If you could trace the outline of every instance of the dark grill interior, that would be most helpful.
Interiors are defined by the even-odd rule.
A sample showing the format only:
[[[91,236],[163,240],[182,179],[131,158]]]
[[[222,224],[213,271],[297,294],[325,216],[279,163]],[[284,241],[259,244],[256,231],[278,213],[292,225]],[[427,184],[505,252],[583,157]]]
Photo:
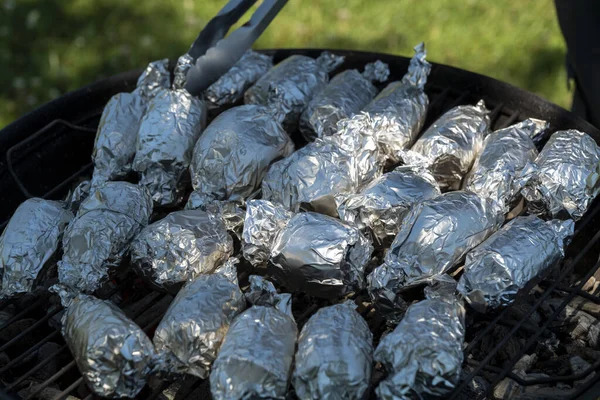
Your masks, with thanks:
[[[563,327],[571,321],[560,316],[568,306],[575,309],[583,304],[574,300],[581,298],[600,307],[600,297],[584,286],[598,271],[600,201],[595,201],[586,215],[576,226],[576,233],[564,261],[549,269],[508,308],[480,316],[469,309],[467,317],[467,338],[463,379],[450,398],[470,399],[478,376],[483,376],[490,384],[480,393],[492,398],[497,383],[508,377],[521,386],[569,384],[575,387],[565,397],[576,398],[583,394],[600,391],[600,357],[583,370],[574,371],[565,360],[552,375],[532,378],[514,372],[516,363],[526,354],[543,353],[546,344],[554,338],[562,339],[565,335]],[[112,94],[133,88],[139,71],[118,76],[73,93],[34,112],[4,130],[0,136],[0,194],[3,206],[0,213],[3,228],[17,205],[30,195],[58,199],[91,173],[90,156],[97,124],[104,104]],[[61,307],[57,298],[42,290],[36,294],[0,302],[0,395],[1,399],[92,399],[60,334]],[[462,104],[473,104],[482,97],[491,111],[494,130],[529,117],[543,118],[551,122],[551,131],[570,128],[583,130],[600,142],[600,132],[567,112],[519,89],[475,74],[435,64],[427,87],[430,103],[427,126],[449,108]],[[122,271],[97,296],[113,300],[151,336],[173,296],[152,291],[131,272]],[[171,384],[152,380],[139,399],[194,399],[210,397],[208,383],[194,378],[183,378],[178,381],[176,395],[167,398],[163,392]],[[390,64],[393,80],[401,78],[408,64],[407,58],[352,52],[336,52],[346,54],[346,62],[341,68],[360,68],[368,62],[379,59]],[[299,328],[323,304],[304,296],[295,296],[293,306]],[[387,327],[367,302],[367,296],[361,294],[355,299],[378,340]],[[320,50],[274,51],[276,62],[296,52],[316,56]],[[240,282],[243,286],[251,269],[242,266]],[[376,366],[374,376],[374,383],[383,376]],[[551,312],[540,312],[552,300]]]

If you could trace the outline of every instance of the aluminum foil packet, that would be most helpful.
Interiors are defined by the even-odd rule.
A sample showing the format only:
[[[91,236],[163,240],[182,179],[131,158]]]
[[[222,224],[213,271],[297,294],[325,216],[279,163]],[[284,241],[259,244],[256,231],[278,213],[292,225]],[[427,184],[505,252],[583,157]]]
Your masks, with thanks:
[[[65,228],[73,218],[73,214],[66,208],[66,204],[62,202],[46,200],[39,198],[31,198],[22,203],[14,213],[0,237],[0,273],[2,277],[1,283],[0,298],[11,297],[18,294],[32,292],[39,278],[43,278],[45,268],[48,262],[57,250]]]
[[[176,374],[190,374],[203,379],[208,378],[211,366],[217,355],[222,342],[234,317],[246,309],[246,300],[238,285],[236,265],[240,261],[232,257],[216,270],[214,274],[199,276],[184,285],[175,298],[155,331],[153,342],[160,359],[161,370]]]
[[[399,293],[409,287],[426,282],[445,273],[462,260],[469,251],[482,242],[500,227],[504,220],[502,210],[493,200],[480,198],[475,193],[456,191],[447,193],[415,205],[404,218],[401,227],[385,257],[383,264],[375,269],[367,278],[369,294],[380,310],[392,320],[396,318],[397,313],[402,311],[405,305]]]
[[[108,278],[109,268],[118,265],[131,240],[147,225],[152,212],[152,200],[148,192],[145,188],[126,182],[107,182],[93,189],[89,196],[81,204],[75,217],[65,230],[63,241],[64,256],[58,264],[58,274],[60,283],[70,293],[79,292],[93,293]]]
[[[111,398],[134,397],[144,388],[148,374],[152,371],[155,355],[153,345],[142,329],[131,320],[117,307],[109,301],[103,301],[89,295],[79,294],[71,303],[62,318],[62,334],[88,387],[98,396]]]
[[[250,50],[249,49],[234,66],[207,89],[205,90],[204,95],[209,109],[214,109],[234,104],[242,100],[247,89],[249,88],[272,68],[273,64],[272,57]]]
[[[518,188],[514,183],[516,178],[528,162],[534,161],[538,154],[534,140],[547,131],[549,124],[544,121],[532,119],[527,120],[489,134],[484,140],[482,150],[463,183],[464,190],[472,191],[483,197],[491,198],[504,208],[504,212],[508,213],[516,204],[520,198]]]
[[[520,289],[564,256],[564,250],[574,232],[574,222],[570,220],[563,221],[557,220],[544,221],[534,215],[517,217],[473,250],[466,255],[465,270],[458,284],[458,290],[475,309],[482,312],[512,303]]]
[[[288,389],[298,332],[291,311],[291,296],[287,294],[277,294],[273,284],[253,274],[250,278],[251,286],[247,298],[253,306],[235,317],[228,330],[210,375],[211,396],[216,400],[229,400],[257,398],[266,399],[285,399]]]
[[[410,306],[398,326],[389,334],[382,338],[374,353],[374,360],[383,364],[387,374],[376,389],[376,393],[379,399],[388,400],[399,400],[420,399],[434,397],[444,398],[455,388],[459,380],[464,356],[463,347],[465,332],[465,310],[462,302],[449,291],[436,292],[426,288],[426,299]]]
[[[259,188],[263,178],[271,164],[278,159],[289,156],[294,150],[294,144],[267,107],[255,105],[244,105],[232,108],[220,114],[205,130],[195,145],[190,170],[194,189],[206,196],[218,200],[228,200],[242,202]]]
[[[198,191],[193,191],[190,195],[184,209],[191,210],[200,209],[220,218],[225,225],[227,230],[238,239],[241,239],[242,230],[246,212],[241,206],[241,204],[233,201],[225,201],[213,200],[212,196],[207,196]]]
[[[187,82],[187,73],[189,69],[193,66],[194,62],[192,56],[186,53],[179,57],[174,70],[174,76],[172,88],[175,90],[183,90]]]
[[[350,117],[360,111],[374,98],[378,91],[372,82],[375,81],[382,82],[388,79],[389,71],[387,64],[377,61],[366,65],[363,74],[359,73],[357,69],[346,70],[334,76],[324,89],[317,93],[310,101],[300,117],[299,126],[300,131],[306,140],[310,142],[316,137],[328,136],[336,132],[336,125],[339,120]]]
[[[297,397],[302,400],[322,399],[361,400],[369,385],[371,377],[373,358],[373,337],[368,325],[361,315],[355,310],[356,306],[353,302],[349,301],[344,303],[322,308],[311,317],[304,326],[299,336],[292,381]]]
[[[140,124],[137,141],[137,149],[133,164],[133,169],[141,174],[140,185],[145,186],[150,192],[155,203],[162,206],[176,205],[181,197],[192,156],[193,147],[200,134],[206,118],[206,112],[202,101],[192,96],[185,90],[176,90],[162,89],[149,101],[147,110]]]
[[[324,51],[317,59],[301,55],[294,55],[282,61],[266,73],[249,89],[245,92],[244,99],[246,104],[256,104],[268,106],[277,110],[280,115],[284,127],[289,131],[295,131],[297,127],[300,116],[313,96],[325,87],[329,81],[329,73],[342,63],[345,58]]]
[[[517,185],[522,187],[521,193],[526,200],[529,213],[547,217],[564,219],[570,218],[576,221],[582,217],[593,200],[598,194],[600,190],[600,148],[591,136],[576,130],[558,131],[553,134],[535,161],[527,164],[517,180]]]
[[[171,86],[171,74],[168,68],[169,62],[167,58],[149,63],[148,65],[138,79],[136,92],[137,90],[140,96],[147,102],[156,96],[160,92],[164,89],[169,89]]]
[[[484,136],[489,132],[490,122],[487,109],[482,99],[474,106],[458,106],[450,110],[440,117],[432,126],[427,129],[415,143],[411,150],[420,153],[428,159],[430,167],[442,190],[458,190],[462,180],[471,168],[483,145]]]
[[[196,278],[201,275],[213,273],[217,267],[227,260],[233,254],[233,240],[228,233],[225,225],[219,217],[202,210],[185,210],[171,213],[164,218],[147,226],[137,236],[132,242],[130,248],[132,264],[138,274],[160,289],[176,293],[183,284]]]

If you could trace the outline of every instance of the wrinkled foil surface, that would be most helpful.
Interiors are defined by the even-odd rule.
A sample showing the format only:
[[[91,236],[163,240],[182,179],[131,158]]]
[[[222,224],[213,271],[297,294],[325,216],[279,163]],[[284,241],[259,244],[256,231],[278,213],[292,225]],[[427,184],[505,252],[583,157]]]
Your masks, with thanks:
[[[544,221],[536,216],[517,217],[491,236],[479,246],[466,255],[465,271],[459,282],[458,289],[475,309],[484,312],[490,309],[510,304],[516,297],[518,290],[522,289],[527,283],[564,256],[564,250],[574,232],[574,223],[571,219],[566,221],[556,220]]]
[[[534,161],[538,153],[533,139],[539,136],[548,129],[549,124],[544,121],[532,119],[527,120],[489,134],[484,141],[482,150],[473,167],[467,176],[463,185],[464,189],[476,193],[482,197],[491,198],[503,207],[505,213],[509,212],[519,198],[519,190],[514,183],[515,179],[528,162]]]
[[[298,348],[295,358],[295,365],[292,381],[296,395],[302,400],[322,399],[337,400],[361,400],[370,383],[373,357],[372,334],[367,323],[357,311],[353,302],[348,301],[344,303],[322,308],[311,317],[304,326],[298,339]]]
[[[567,130],[554,133],[539,155],[533,163],[528,163],[521,173],[519,184],[525,187],[520,191],[528,203],[527,206],[530,213],[554,218],[579,220],[585,213],[587,209],[600,190],[600,148],[590,136],[576,130]]]
[[[484,137],[488,133],[490,122],[484,102],[482,100],[475,106],[458,106],[445,113],[425,131],[415,143],[411,150],[420,153],[427,158],[431,169],[442,190],[456,190],[460,187],[461,181],[470,169],[482,148]]]
[[[137,89],[140,95],[144,100],[148,101],[155,97],[163,89],[169,89],[171,86],[171,75],[168,67],[169,61],[167,58],[149,63],[145,70],[138,79],[137,84]]]
[[[246,299],[238,286],[236,266],[237,259],[231,258],[213,274],[199,276],[184,285],[175,298],[155,331],[153,342],[166,371],[173,373],[191,374],[203,379],[208,378],[211,366],[216,357],[222,342],[233,318],[246,308]]]
[[[0,298],[13,296],[17,294],[30,292],[34,287],[39,276],[48,261],[56,251],[65,228],[74,216],[66,207],[66,203],[35,198],[31,198],[22,203],[14,213],[0,237],[0,274],[2,274],[2,286],[0,292]]]
[[[210,274],[233,254],[233,241],[221,219],[203,210],[185,210],[171,213],[161,220],[153,223],[144,228],[131,244],[131,261],[137,272],[159,288],[169,291],[177,291],[182,284],[204,274]]]
[[[147,376],[151,371],[155,355],[152,343],[143,330],[114,305],[108,301],[103,301],[88,295],[79,294],[67,309],[62,319],[62,334],[88,387],[97,395],[110,398],[135,397],[145,385]]]
[[[175,90],[183,90],[187,82],[187,73],[189,69],[193,66],[194,62],[192,56],[186,53],[179,57],[176,65],[174,69],[174,76],[172,88]]]
[[[219,200],[229,200],[242,202],[259,188],[265,174],[273,161],[285,157],[293,153],[294,145],[287,133],[266,107],[254,105],[244,105],[232,108],[220,114],[204,131],[195,145],[190,170],[194,189],[206,196]]]
[[[193,210],[200,209],[220,218],[224,223],[229,232],[239,239],[241,238],[245,215],[246,214],[245,210],[240,207],[240,204],[232,201],[225,201],[213,200],[211,196],[206,196],[198,191],[193,191],[190,195],[184,209]]]

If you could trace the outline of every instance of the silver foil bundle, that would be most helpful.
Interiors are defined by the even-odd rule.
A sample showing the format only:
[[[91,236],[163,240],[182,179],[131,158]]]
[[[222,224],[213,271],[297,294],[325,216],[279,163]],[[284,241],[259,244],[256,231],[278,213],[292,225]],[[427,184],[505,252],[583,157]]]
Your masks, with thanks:
[[[211,196],[206,196],[198,191],[193,191],[190,195],[184,209],[191,210],[200,209],[220,218],[224,223],[229,232],[239,239],[241,238],[242,230],[246,211],[241,208],[241,204],[231,201],[225,201],[213,200]]]
[[[464,189],[476,193],[482,197],[491,198],[503,207],[505,213],[509,212],[519,199],[519,191],[515,184],[515,179],[528,162],[534,161],[538,153],[533,139],[544,133],[548,128],[549,124],[544,121],[532,119],[527,120],[489,134],[484,140],[482,150],[471,170],[468,174],[463,184]]]
[[[533,214],[563,219],[570,218],[576,221],[582,217],[593,200],[600,191],[600,148],[591,136],[576,130],[567,130],[554,133],[535,161],[526,165],[518,179],[518,185],[523,186],[521,193],[527,201],[528,211]]]
[[[255,83],[260,78],[268,72],[273,65],[272,57],[249,50],[248,50],[237,63],[206,90],[204,94],[209,109],[213,109],[234,104],[241,100],[244,96],[245,91]]]
[[[168,68],[169,61],[167,58],[149,63],[144,71],[137,80],[137,90],[142,98],[146,101],[148,101],[155,97],[158,93],[164,89],[169,89],[171,86],[171,74]]]
[[[364,232],[369,231],[380,241],[393,237],[398,233],[403,218],[416,203],[433,198],[440,195],[440,189],[434,177],[426,168],[408,165],[399,167],[375,179],[361,189],[359,193],[347,196],[339,196],[338,215],[344,221],[357,226]]]
[[[148,188],[154,201],[158,204],[163,206],[176,204],[180,199],[191,159],[193,147],[201,132],[206,116],[206,112],[202,101],[192,96],[185,89],[177,90],[162,89],[149,101],[147,110],[140,124],[137,141],[137,149],[132,168],[141,175],[140,184]]]
[[[573,234],[574,224],[572,220],[563,221],[559,220],[544,221],[536,216],[523,216],[514,219],[466,255],[465,270],[458,284],[458,289],[475,309],[482,312],[501,306],[508,305],[515,299],[517,292],[529,282],[564,256],[564,250]]]
[[[411,305],[394,331],[382,338],[374,353],[374,360],[383,364],[387,374],[376,389],[377,398],[387,400],[399,400],[420,399],[434,397],[444,398],[454,389],[459,381],[463,359],[463,347],[465,332],[465,310],[462,302],[452,294],[447,292],[437,293],[427,288],[426,293],[427,299]]]
[[[171,213],[162,219],[149,225],[140,232],[131,244],[131,262],[138,273],[159,288],[169,291],[177,291],[183,283],[190,281],[203,274],[210,274],[233,254],[233,241],[227,230],[225,225],[219,217],[202,210],[185,210]]]
[[[268,106],[277,110],[281,116],[283,125],[287,130],[292,131],[296,129],[299,118],[313,96],[325,87],[329,81],[329,73],[342,63],[344,58],[324,51],[317,59],[301,55],[294,55],[282,61],[264,75],[245,93],[244,98],[246,104],[256,104]]]
[[[389,69],[386,63],[379,61],[366,65],[362,74],[355,69],[347,70],[336,75],[325,87],[312,98],[301,115],[299,123],[299,129],[307,141],[312,141],[316,137],[328,136],[335,133],[337,122],[342,119],[350,117],[360,111],[374,98],[378,91],[372,82],[376,81],[383,82],[389,77]]]
[[[174,69],[174,76],[172,88],[175,90],[179,90],[184,89],[187,82],[187,73],[189,69],[193,66],[194,62],[192,56],[187,53],[185,53],[178,58],[176,65]]]
[[[62,319],[62,334],[88,387],[98,396],[112,398],[135,397],[145,385],[147,376],[152,370],[155,355],[152,343],[143,330],[114,305],[108,301],[103,301],[89,295],[79,294],[70,304]]]
[[[220,114],[205,130],[195,145],[190,170],[194,189],[209,198],[242,202],[259,188],[265,174],[273,161],[290,155],[294,150],[293,142],[280,124],[266,107],[254,105],[244,105],[232,108]]]
[[[458,106],[443,114],[432,126],[427,129],[415,143],[411,150],[420,153],[427,158],[431,169],[438,182],[443,190],[457,190],[460,186],[462,180],[471,168],[482,147],[484,138],[489,130],[490,122],[484,102],[482,100],[475,106]]]
[[[288,389],[297,337],[297,327],[291,312],[291,296],[287,294],[277,294],[273,284],[253,274],[250,278],[250,291],[246,296],[253,306],[235,317],[230,326],[213,367],[210,377],[211,394],[214,400],[261,399],[284,399]]]
[[[311,317],[304,326],[298,339],[298,348],[295,359],[295,367],[292,380],[296,395],[302,400],[322,399],[361,400],[370,383],[373,357],[372,334],[367,323],[357,311],[353,302],[348,301],[344,303],[322,308]]]
[[[390,314],[390,318],[394,318],[395,311],[400,311],[405,304],[398,294],[407,287],[426,282],[443,274],[462,260],[467,252],[482,242],[501,226],[503,219],[503,212],[493,200],[481,198],[474,193],[456,191],[447,193],[415,205],[403,220],[399,231],[386,255],[382,265],[374,269],[368,277],[369,293],[372,299],[385,314]]]
[[[66,203],[35,198],[31,198],[22,203],[14,213],[0,237],[0,273],[2,277],[0,297],[9,297],[17,294],[31,292],[39,278],[42,278],[44,268],[57,249],[65,228],[74,216],[66,207]]]
[[[153,341],[160,360],[161,370],[171,373],[181,373],[194,375],[203,379],[208,378],[211,366],[216,357],[222,342],[233,318],[246,309],[246,300],[238,285],[236,264],[239,260],[232,258],[216,270],[214,274],[199,276],[184,285],[175,298],[155,331]]]
[[[152,211],[152,200],[148,192],[145,188],[126,182],[106,182],[93,189],[88,197],[82,202],[74,219],[68,226],[64,233],[63,246],[64,254],[62,260],[58,264],[59,281],[71,292],[76,291],[91,293],[97,289],[108,276],[110,267],[118,265],[131,240],[147,225]]]

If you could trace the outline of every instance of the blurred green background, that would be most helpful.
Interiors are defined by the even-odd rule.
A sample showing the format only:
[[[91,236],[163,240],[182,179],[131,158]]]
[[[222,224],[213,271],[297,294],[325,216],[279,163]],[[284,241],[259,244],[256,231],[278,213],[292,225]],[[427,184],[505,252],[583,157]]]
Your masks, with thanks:
[[[411,56],[413,46],[420,41],[426,42],[430,60],[485,74],[534,92],[564,107],[569,107],[571,95],[567,88],[564,64],[565,45],[559,29],[552,0],[427,0],[291,0],[256,44],[255,48],[290,47],[317,47],[377,51]],[[164,57],[175,58],[185,52],[203,25],[219,10],[226,0],[0,0],[0,128],[28,111],[64,93],[110,75],[131,69],[144,67],[149,61]]]

